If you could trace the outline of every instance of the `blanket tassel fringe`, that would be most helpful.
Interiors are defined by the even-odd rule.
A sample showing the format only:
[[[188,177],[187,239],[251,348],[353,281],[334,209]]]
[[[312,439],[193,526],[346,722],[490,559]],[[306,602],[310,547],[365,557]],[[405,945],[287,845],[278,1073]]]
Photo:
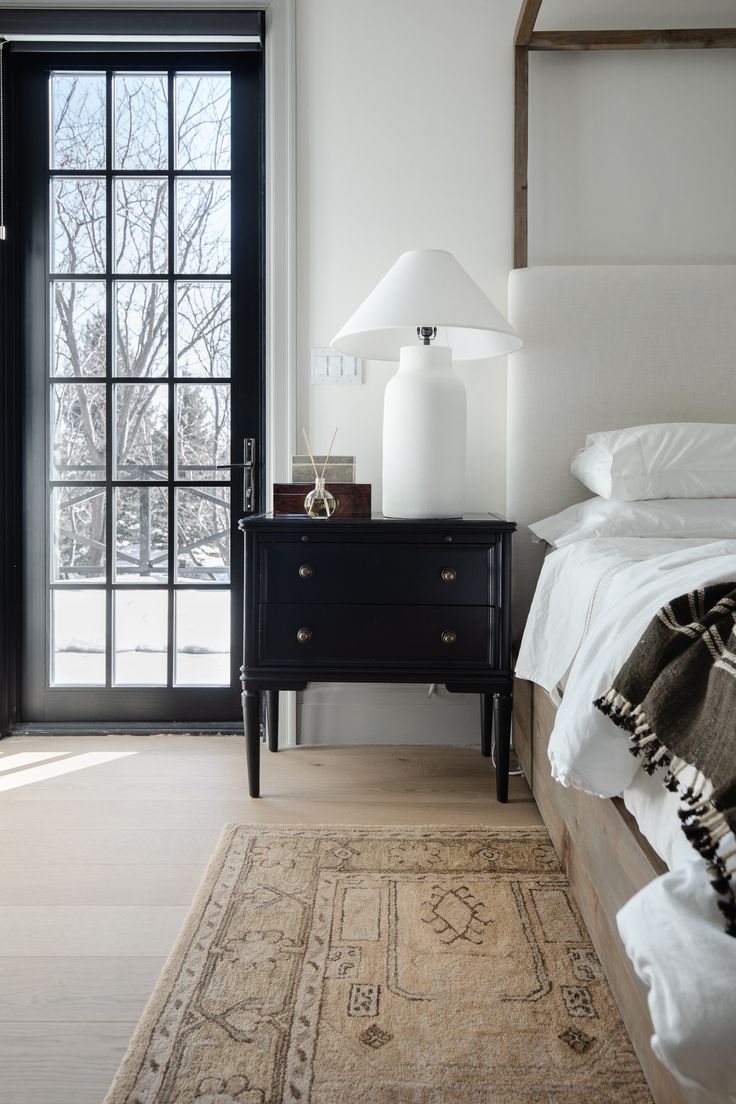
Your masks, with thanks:
[[[593,704],[619,727],[629,734],[632,754],[643,759],[642,767],[650,776],[659,768],[668,768],[663,782],[667,789],[678,794],[688,807],[679,811],[683,830],[690,843],[708,863],[712,886],[719,896],[718,906],[726,918],[726,933],[736,938],[736,848],[724,854],[719,853],[721,841],[731,831],[728,822],[707,795],[713,788],[701,772],[697,772],[694,779],[687,786],[679,779],[682,772],[693,765],[670,753],[653,732],[641,707],[633,705],[622,695],[613,688]]]

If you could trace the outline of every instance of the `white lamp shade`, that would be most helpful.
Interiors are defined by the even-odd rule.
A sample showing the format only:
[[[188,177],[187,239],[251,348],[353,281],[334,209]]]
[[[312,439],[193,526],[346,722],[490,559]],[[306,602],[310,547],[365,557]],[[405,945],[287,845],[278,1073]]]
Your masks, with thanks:
[[[376,287],[333,339],[332,345],[339,352],[368,359],[397,361],[402,347],[418,344],[417,326],[438,327],[437,345],[449,345],[455,361],[489,358],[515,351],[523,344],[510,325],[451,253],[441,250],[414,250],[402,254]]]

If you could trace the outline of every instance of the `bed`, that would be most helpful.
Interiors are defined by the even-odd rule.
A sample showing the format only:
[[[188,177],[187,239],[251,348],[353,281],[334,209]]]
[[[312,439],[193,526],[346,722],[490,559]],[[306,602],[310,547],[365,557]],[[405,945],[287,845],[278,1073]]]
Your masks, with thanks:
[[[520,639],[543,562],[544,546],[533,543],[526,526],[591,496],[570,473],[570,459],[588,432],[658,422],[736,422],[736,375],[733,351],[736,345],[736,266],[573,266],[520,269],[510,274],[509,318],[526,344],[509,362],[507,514],[520,526],[515,546],[514,591],[515,637]],[[558,678],[553,686],[518,680],[515,693],[514,742],[529,783],[569,877],[657,1104],[674,1104],[719,1098],[684,1089],[651,1051],[653,1028],[645,988],[636,976],[620,940],[614,916],[631,897],[682,859],[682,844],[672,795],[639,774],[621,797],[605,800],[552,780],[547,749],[557,713]],[[607,581],[636,550],[611,546],[569,565],[567,589],[578,596],[578,616],[588,626]],[[549,682],[551,674],[540,669],[539,679]]]

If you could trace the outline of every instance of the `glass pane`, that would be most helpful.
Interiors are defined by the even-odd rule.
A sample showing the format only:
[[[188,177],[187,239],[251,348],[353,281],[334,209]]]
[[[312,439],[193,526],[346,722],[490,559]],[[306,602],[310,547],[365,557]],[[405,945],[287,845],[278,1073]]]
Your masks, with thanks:
[[[115,577],[117,581],[141,583],[166,581],[168,577],[168,490],[160,487],[144,487],[140,488],[115,488]]]
[[[167,685],[167,619],[168,597],[166,591],[134,590],[115,591],[114,600],[114,685]]]
[[[123,273],[148,274],[166,272],[168,267],[168,190],[166,181],[160,179],[118,178],[115,182],[115,257],[116,271]]]
[[[90,479],[104,479],[106,473],[105,384],[89,384],[65,383],[51,385],[51,412],[52,478],[81,480]]]
[[[52,576],[55,581],[77,581],[96,582],[105,581],[105,563],[106,505],[104,488],[58,488],[52,491]]]
[[[178,227],[178,271],[183,273],[206,274],[228,273],[230,269],[230,181],[225,179],[210,179],[178,179],[176,185],[177,223]]]
[[[100,686],[105,684],[105,592],[101,590],[64,589],[51,591],[52,611],[52,662],[51,685],[91,685]]]
[[[105,273],[105,180],[96,178],[77,178],[73,179],[55,178],[52,184],[52,271],[60,273]]]
[[[142,74],[116,74],[114,80],[115,112],[115,168],[152,170],[168,168],[168,93],[167,78],[165,74],[146,73]]]
[[[229,470],[217,471],[214,465],[230,463],[230,395],[231,389],[229,384],[179,384],[177,388],[177,478],[200,480],[230,480]]]
[[[51,288],[52,328],[52,351],[51,374],[59,376],[105,376],[106,318],[105,286],[103,282],[65,281],[55,281]]]
[[[176,592],[175,621],[176,652],[175,657],[175,685],[207,685],[226,686],[230,684],[230,594],[225,591],[204,592],[187,590]]]
[[[205,283],[178,283],[177,314],[177,374],[181,376],[199,376],[226,377],[230,375],[231,337],[230,319],[231,315],[230,286],[228,282],[209,281]]]
[[[147,384],[120,384],[115,386],[116,466],[116,478],[133,480],[165,479],[168,471],[168,398],[166,386]]]
[[[177,141],[177,167],[181,169],[198,170],[226,170],[230,168],[231,134],[231,102],[229,74],[180,74],[175,78]]]
[[[106,162],[105,130],[106,124],[106,79],[104,73],[57,73],[51,77],[52,143],[52,167],[59,169],[104,169]]]
[[[124,376],[149,377],[166,375],[168,371],[168,286],[162,282],[143,282],[123,281],[117,283],[115,291],[116,307],[116,355],[115,370],[117,375]]]
[[[230,488],[193,488],[176,491],[177,527],[177,581],[217,582],[226,583],[230,581]]]

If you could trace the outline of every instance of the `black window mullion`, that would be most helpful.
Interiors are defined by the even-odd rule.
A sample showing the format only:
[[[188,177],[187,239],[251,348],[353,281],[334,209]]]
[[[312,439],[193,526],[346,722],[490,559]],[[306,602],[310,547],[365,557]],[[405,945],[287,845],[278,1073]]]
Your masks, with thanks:
[[[168,391],[168,414],[169,424],[168,447],[168,552],[169,598],[167,609],[167,686],[171,689],[174,685],[175,668],[175,596],[173,587],[176,580],[177,547],[176,506],[174,485],[176,454],[176,395],[174,382],[176,373],[176,286],[173,275],[176,270],[176,236],[175,183],[175,91],[174,72],[170,68],[168,75],[168,255],[168,368],[169,372]]]
[[[189,280],[196,283],[217,282],[228,283],[231,279],[231,273],[180,273],[172,270],[171,277],[175,279]],[[51,274],[51,279],[61,281],[100,282],[108,280],[107,275],[98,273],[67,273],[55,272]],[[145,282],[163,282],[168,278],[165,273],[155,273],[151,275],[136,273],[127,273],[120,271],[115,274],[116,279],[122,282],[126,281]],[[167,174],[160,172],[156,175],[160,178]],[[60,177],[66,174],[60,172],[54,175]],[[98,176],[105,175],[99,172]],[[116,171],[115,176],[119,175]]]
[[[113,160],[113,70],[107,69],[106,74],[106,269],[105,275],[107,324],[106,329],[105,383],[106,393],[106,578],[106,688],[113,685],[114,603],[112,583],[114,576],[115,521],[115,509],[113,483],[116,446],[116,432],[113,383],[114,335],[116,325],[113,280],[114,206],[112,168]]]
[[[226,169],[177,169],[177,175],[183,178],[218,178],[229,179],[231,170]],[[135,178],[155,179],[166,175],[167,171],[160,168],[154,169],[135,169],[115,168],[116,177],[137,179]],[[88,168],[77,169],[71,168],[65,168],[61,170],[49,169],[49,175],[53,176],[60,175],[70,178],[94,178],[101,175],[102,171]]]

